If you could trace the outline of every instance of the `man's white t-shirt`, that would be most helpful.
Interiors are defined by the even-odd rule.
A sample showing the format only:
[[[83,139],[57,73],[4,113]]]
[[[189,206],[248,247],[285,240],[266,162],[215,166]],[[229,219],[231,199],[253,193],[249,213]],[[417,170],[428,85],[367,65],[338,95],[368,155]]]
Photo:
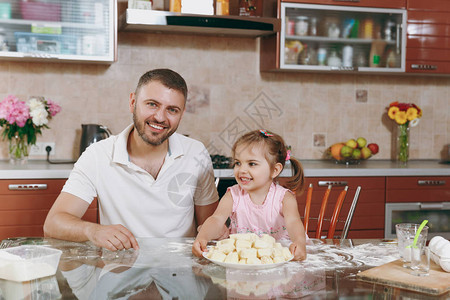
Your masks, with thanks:
[[[156,180],[145,170],[130,162],[127,150],[127,139],[134,125],[130,125],[119,134],[93,144],[86,149],[76,163],[62,191],[72,194],[90,203],[97,197],[99,206],[100,223],[105,225],[116,224],[121,224],[127,228],[137,237],[169,237],[196,236],[196,224],[194,218],[194,205],[203,206],[218,201],[218,194],[215,185],[212,164],[208,151],[201,142],[176,133],[169,137],[169,150]]]

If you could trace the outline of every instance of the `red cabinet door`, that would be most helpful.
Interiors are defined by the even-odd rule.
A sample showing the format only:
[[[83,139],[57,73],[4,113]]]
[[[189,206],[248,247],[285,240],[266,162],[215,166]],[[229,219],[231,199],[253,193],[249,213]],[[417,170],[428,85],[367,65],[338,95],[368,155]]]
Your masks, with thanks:
[[[48,212],[61,191],[66,179],[20,179],[16,180],[0,180],[0,240],[10,237],[29,236],[43,236],[43,225]],[[97,203],[96,198],[91,204],[82,219],[92,222],[98,222]],[[41,189],[37,189],[38,185],[42,185]]]
[[[349,0],[295,0],[290,0],[288,1],[284,1],[282,2],[298,3],[321,4],[330,5],[353,6],[363,7],[386,8],[406,8],[406,0],[361,0],[357,1]]]

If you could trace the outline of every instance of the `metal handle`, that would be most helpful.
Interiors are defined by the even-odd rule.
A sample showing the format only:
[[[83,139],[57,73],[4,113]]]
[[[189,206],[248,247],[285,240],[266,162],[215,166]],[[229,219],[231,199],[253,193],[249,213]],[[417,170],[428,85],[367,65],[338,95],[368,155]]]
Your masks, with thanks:
[[[348,185],[347,181],[318,181],[318,186],[321,187],[325,186],[328,187],[329,185],[336,186],[346,186]]]
[[[331,70],[338,71],[355,71],[355,68],[353,67],[346,67],[343,66],[339,67],[331,67]]]
[[[396,24],[396,54],[400,54],[400,40],[401,36],[400,32],[401,28],[401,24]]]
[[[47,188],[47,184],[9,184],[8,187],[9,190],[46,190]]]
[[[438,209],[442,210],[444,208],[444,204],[442,203],[420,203],[420,209]]]
[[[437,65],[423,64],[411,64],[411,69],[426,70],[437,70]]]
[[[447,184],[445,180],[418,180],[418,185],[425,186],[439,186]]]

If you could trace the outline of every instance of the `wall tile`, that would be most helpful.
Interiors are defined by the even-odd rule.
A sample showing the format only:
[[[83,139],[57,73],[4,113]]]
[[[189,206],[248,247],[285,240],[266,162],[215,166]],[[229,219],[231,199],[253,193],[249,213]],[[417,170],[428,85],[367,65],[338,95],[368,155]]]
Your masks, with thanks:
[[[178,131],[199,139],[219,154],[230,155],[230,143],[235,138],[225,139],[236,119],[240,130],[253,130],[263,126],[282,135],[292,148],[292,153],[302,159],[312,159],[321,158],[325,149],[332,144],[361,136],[379,144],[380,151],[376,159],[390,159],[392,155],[392,129],[395,123],[386,117],[386,107],[393,101],[413,102],[422,107],[424,114],[418,127],[411,129],[411,159],[439,159],[444,145],[450,143],[450,79],[446,77],[402,76],[303,73],[295,72],[259,72],[258,39],[168,34],[119,32],[118,61],[110,65],[55,63],[37,63],[0,61],[0,95],[3,99],[8,94],[15,94],[24,100],[33,95],[43,95],[61,104],[63,111],[49,123],[50,129],[44,131],[37,141],[55,141],[57,150],[55,159],[74,159],[78,157],[81,123],[98,123],[108,126],[115,135],[133,121],[128,106],[129,93],[133,92],[140,75],[153,68],[171,68],[179,72],[186,80],[190,89],[197,92],[195,109],[184,116]],[[281,113],[270,115],[268,110],[257,101],[263,94]],[[356,90],[367,90],[367,102],[356,102]],[[324,135],[325,147],[314,146],[314,134]],[[6,144],[3,140],[0,144],[0,160],[7,157]],[[256,117],[255,104],[261,110],[264,117]],[[199,95],[207,95],[208,101],[200,101]]]

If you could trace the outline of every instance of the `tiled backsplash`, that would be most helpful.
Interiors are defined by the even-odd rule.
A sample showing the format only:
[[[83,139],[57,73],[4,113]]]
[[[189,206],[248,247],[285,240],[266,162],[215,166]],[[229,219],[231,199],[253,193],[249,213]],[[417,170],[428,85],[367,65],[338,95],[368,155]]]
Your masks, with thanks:
[[[24,100],[33,95],[42,95],[55,101],[62,106],[62,112],[49,122],[50,129],[44,129],[38,141],[56,142],[56,159],[73,159],[78,157],[81,123],[96,123],[108,126],[115,135],[132,121],[128,106],[129,93],[133,91],[140,75],[153,68],[173,68],[186,79],[190,90],[187,110],[180,125],[179,132],[201,140],[211,153],[230,154],[230,148],[235,138],[244,131],[263,128],[280,133],[292,147],[293,155],[301,159],[313,159],[320,158],[326,147],[334,143],[362,136],[380,145],[380,151],[376,159],[389,159],[391,155],[391,131],[395,123],[385,117],[386,107],[391,101],[414,102],[424,110],[419,126],[411,129],[411,142],[410,155],[412,159],[438,159],[445,144],[450,143],[450,77],[362,75],[303,73],[259,73],[259,44],[257,39],[166,34],[134,33],[119,33],[118,61],[110,66],[85,64],[33,63],[0,61],[0,99],[12,93]],[[0,159],[7,159],[7,142],[1,141]]]

